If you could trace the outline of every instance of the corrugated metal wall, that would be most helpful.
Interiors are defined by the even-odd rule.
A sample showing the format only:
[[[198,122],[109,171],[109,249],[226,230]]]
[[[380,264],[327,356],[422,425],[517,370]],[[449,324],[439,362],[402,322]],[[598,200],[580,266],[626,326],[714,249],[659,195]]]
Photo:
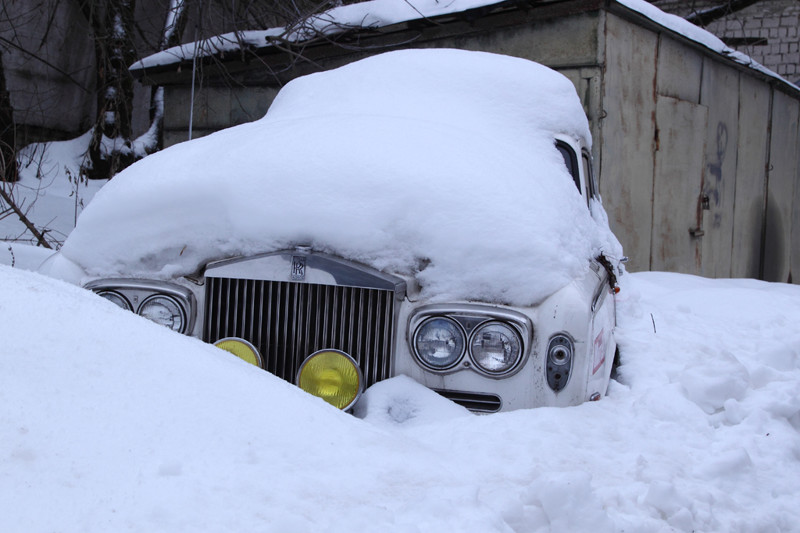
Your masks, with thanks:
[[[640,27],[613,14],[605,14],[603,100],[600,188],[614,229],[631,259],[630,270],[666,270],[716,277],[762,277],[773,282],[795,280],[800,273],[800,208],[798,116],[800,109],[799,95],[783,92],[777,83],[770,83],[668,33]]]

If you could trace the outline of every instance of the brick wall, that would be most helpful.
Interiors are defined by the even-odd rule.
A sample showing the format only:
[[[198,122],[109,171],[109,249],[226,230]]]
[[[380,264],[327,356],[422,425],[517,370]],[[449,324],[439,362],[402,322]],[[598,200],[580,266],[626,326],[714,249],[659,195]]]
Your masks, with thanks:
[[[750,56],[758,62],[796,84],[800,82],[800,32],[797,27],[800,23],[800,0],[762,0],[747,8],[738,11],[710,23],[706,29],[720,38],[733,48]],[[726,3],[719,0],[697,0],[688,2],[672,0],[654,0],[653,3],[663,10],[684,17],[696,10],[700,11]]]

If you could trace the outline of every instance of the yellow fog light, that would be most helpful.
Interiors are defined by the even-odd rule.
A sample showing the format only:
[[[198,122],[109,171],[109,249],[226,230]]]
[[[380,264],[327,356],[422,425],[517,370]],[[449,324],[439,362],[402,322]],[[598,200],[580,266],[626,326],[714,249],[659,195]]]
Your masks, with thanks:
[[[340,409],[347,409],[355,403],[361,394],[363,380],[361,371],[355,360],[347,354],[341,351],[328,349],[316,352],[307,358],[300,367],[297,377],[297,385],[303,390],[322,399]]]
[[[256,366],[263,368],[262,363],[262,359],[260,354],[253,344],[239,338],[223,338],[214,343],[215,346],[229,352],[243,360]]]

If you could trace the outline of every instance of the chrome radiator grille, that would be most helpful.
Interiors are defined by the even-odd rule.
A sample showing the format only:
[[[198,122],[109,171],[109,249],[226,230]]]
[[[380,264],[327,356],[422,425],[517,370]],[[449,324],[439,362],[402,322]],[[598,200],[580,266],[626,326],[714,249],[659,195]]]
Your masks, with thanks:
[[[302,283],[221,278],[207,278],[203,340],[212,343],[224,337],[240,337],[254,344],[261,352],[266,370],[293,383],[300,365],[307,356],[320,349],[329,348],[341,350],[351,355],[360,364],[367,387],[378,381],[389,377],[393,334],[394,291]]]

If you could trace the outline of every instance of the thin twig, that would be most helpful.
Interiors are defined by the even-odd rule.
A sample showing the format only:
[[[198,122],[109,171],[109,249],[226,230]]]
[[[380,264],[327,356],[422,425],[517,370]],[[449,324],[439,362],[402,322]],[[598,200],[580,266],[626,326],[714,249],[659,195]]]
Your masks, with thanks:
[[[38,244],[43,247],[51,250],[52,248],[45,238],[44,232],[40,232],[20,209],[6,191],[4,187],[0,186],[0,196],[14,212],[20,220],[34,236],[37,240]]]

